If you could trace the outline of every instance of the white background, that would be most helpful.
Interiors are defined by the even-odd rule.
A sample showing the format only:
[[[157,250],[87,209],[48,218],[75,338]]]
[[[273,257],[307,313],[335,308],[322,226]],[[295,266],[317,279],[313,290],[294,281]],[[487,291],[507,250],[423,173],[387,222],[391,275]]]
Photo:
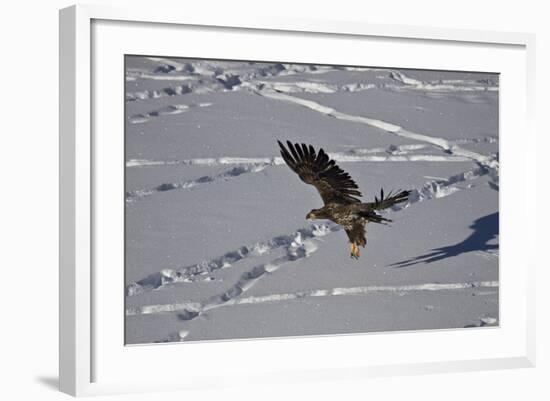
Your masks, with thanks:
[[[0,64],[2,80],[1,110],[2,124],[2,155],[0,159],[2,175],[1,217],[2,243],[0,262],[3,280],[0,293],[3,318],[0,327],[0,369],[2,398],[54,400],[68,397],[57,392],[57,339],[58,243],[57,239],[58,99],[58,30],[57,9],[72,4],[68,1],[54,0],[48,1],[28,0],[19,4],[10,3],[2,8],[1,38],[2,60]],[[341,0],[337,2],[305,1],[301,2],[280,0],[275,2],[211,1],[207,3],[156,0],[150,2],[155,8],[167,4],[181,4],[187,11],[213,9],[229,17],[258,8],[271,15],[341,20],[361,18],[369,22],[531,32],[537,33],[537,73],[538,143],[524,144],[538,152],[538,198],[542,200],[548,191],[541,187],[548,183],[545,149],[549,145],[545,120],[549,103],[545,94],[550,88],[545,72],[550,71],[550,31],[543,2],[525,1],[508,5],[503,2],[462,0],[456,4],[431,1],[354,2]],[[538,333],[538,367],[532,369],[376,379],[319,383],[275,388],[251,387],[247,390],[229,390],[221,394],[219,390],[198,394],[165,394],[104,397],[108,399],[156,400],[161,399],[237,399],[241,400],[361,398],[445,400],[483,399],[546,399],[550,393],[547,384],[550,368],[548,313],[541,305],[550,305],[546,284],[549,278],[548,265],[541,250],[537,279],[539,311],[537,315]],[[538,249],[545,250],[544,226],[549,226],[548,213],[540,200],[538,211],[539,216]],[[101,3],[121,4],[132,2],[119,0]]]

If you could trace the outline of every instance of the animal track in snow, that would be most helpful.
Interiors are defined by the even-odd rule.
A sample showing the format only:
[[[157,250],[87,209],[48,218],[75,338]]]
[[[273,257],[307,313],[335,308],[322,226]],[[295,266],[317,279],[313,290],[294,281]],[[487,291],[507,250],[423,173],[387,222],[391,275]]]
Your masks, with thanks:
[[[337,162],[343,163],[364,162],[411,162],[420,161],[443,162],[465,162],[472,160],[464,156],[446,155],[424,154],[390,153],[386,152],[379,154],[359,153],[356,151],[351,151],[346,153],[340,152],[327,152],[328,155]],[[161,160],[131,159],[127,161],[126,167],[148,167],[178,165],[204,165],[208,166],[231,165],[257,165],[262,164],[274,166],[284,165],[284,160],[280,157],[223,157],[219,158],[202,158],[179,160]]]
[[[184,104],[175,104],[167,106],[163,108],[146,113],[142,113],[134,115],[129,118],[129,122],[133,124],[137,124],[146,122],[153,118],[162,116],[167,115],[172,115],[184,113],[193,108],[198,107],[202,108],[211,106],[211,103],[199,103],[197,104],[192,104],[188,105]]]
[[[175,190],[181,190],[194,188],[198,186],[211,183],[222,180],[226,181],[233,178],[238,177],[244,174],[260,172],[266,168],[268,164],[253,164],[249,165],[239,165],[216,175],[210,176],[203,176],[197,179],[179,182],[171,182],[163,183],[153,188],[128,191],[126,194],[126,201],[131,202],[157,193]]]
[[[404,161],[408,162],[415,161],[458,162],[471,161],[469,157],[445,154],[428,154],[417,153],[417,151],[428,149],[440,149],[432,144],[405,144],[403,145],[390,145],[386,147],[372,148],[354,148],[348,151],[342,152],[335,152],[327,151],[328,155],[337,162],[347,163],[348,162],[372,162],[395,161]],[[278,156],[273,157],[229,157],[207,158],[198,158],[178,160],[161,160],[131,159],[126,161],[126,167],[146,167],[180,165],[203,165],[205,166],[262,164],[273,165],[284,165],[284,160]]]
[[[440,148],[445,152],[452,155],[464,157],[498,171],[498,161],[495,157],[480,154],[460,147],[451,141],[441,138],[413,132],[409,131],[398,125],[381,120],[367,117],[353,115],[341,112],[329,107],[314,101],[300,98],[285,94],[274,92],[259,91],[258,94],[265,97],[296,104],[318,112],[322,114],[342,120],[365,124],[380,129],[381,131],[421,142],[428,143]]]
[[[478,166],[470,170],[457,174],[445,179],[436,179],[428,182],[420,188],[411,190],[408,202],[392,206],[391,210],[400,210],[409,206],[409,205],[431,199],[443,198],[461,190],[456,184],[474,180],[483,176],[490,174],[490,169],[484,166]]]
[[[222,157],[220,158],[203,158],[180,160],[167,160],[169,161],[134,159],[128,160],[126,164],[127,168],[136,167],[146,167],[180,165],[204,165],[208,166],[235,165],[232,169],[213,176],[204,176],[194,180],[162,183],[155,187],[151,188],[133,190],[126,193],[127,203],[158,193],[179,189],[190,189],[201,185],[234,178],[245,174],[262,172],[266,167],[285,165],[282,157]],[[348,152],[328,152],[329,156],[340,163],[373,162],[415,162],[419,161],[440,162],[465,162],[471,160],[463,156],[426,154],[415,154],[410,152],[423,149],[432,145],[410,145],[390,146],[386,148],[354,149]]]
[[[150,305],[139,308],[133,308],[126,311],[127,316],[185,311],[183,315],[189,318],[181,318],[181,320],[191,320],[207,310],[223,306],[230,306],[250,304],[258,304],[278,302],[307,298],[324,297],[368,295],[381,292],[401,294],[411,292],[456,290],[474,288],[479,288],[486,289],[499,287],[499,281],[475,281],[473,282],[443,283],[428,283],[408,285],[386,286],[377,286],[339,287],[327,289],[319,289],[289,293],[282,293],[257,296],[243,297],[239,298],[235,295],[231,294],[226,297],[221,296],[218,302],[213,301],[204,305],[196,303],[190,302],[171,304]]]
[[[127,81],[135,81],[139,79],[189,81],[185,84],[171,86],[156,90],[130,92],[126,94],[126,101],[132,101],[196,93],[203,93],[243,89],[255,92],[268,91],[283,93],[321,93],[354,92],[378,88],[393,90],[419,90],[425,92],[452,93],[461,92],[499,91],[498,84],[489,80],[456,79],[452,80],[440,80],[433,82],[426,82],[409,77],[402,72],[390,69],[362,67],[343,67],[273,63],[242,64],[231,68],[226,68],[218,63],[214,64],[204,60],[189,60],[183,62],[162,58],[148,58],[160,63],[153,71],[132,70],[127,73]],[[266,80],[266,77],[282,77],[300,74],[304,75],[316,75],[338,71],[378,71],[384,73],[376,78],[379,82],[336,84],[325,82],[319,79],[293,82]],[[392,79],[396,84],[390,84]]]
[[[305,81],[283,82],[255,80],[257,81],[246,82],[242,83],[242,87],[256,91],[269,90],[284,93],[325,93],[348,92],[358,92],[373,89],[378,87],[377,85],[370,83],[335,84],[331,84],[320,81]]]
[[[464,92],[487,91],[500,91],[498,86],[494,81],[479,79],[481,80],[462,79],[444,80],[439,80],[432,82],[426,82],[407,76],[403,73],[398,71],[390,71],[390,78],[401,84],[400,86],[392,85],[386,85],[386,87],[394,89],[410,89],[424,91],[449,92]]]
[[[264,254],[280,248],[286,249],[288,254],[284,257],[289,261],[307,256],[313,251],[312,244],[309,240],[325,236],[334,231],[338,231],[340,227],[334,224],[314,224],[308,227],[300,229],[290,234],[276,236],[267,241],[246,245],[234,250],[230,251],[219,257],[192,265],[179,268],[174,270],[166,269],[148,276],[136,282],[129,284],[126,289],[126,296],[132,296],[147,291],[159,289],[169,284],[190,281],[197,276],[213,272],[219,269],[226,268],[244,259]],[[258,273],[256,268],[249,272],[246,277],[251,277]],[[266,267],[266,271],[272,269],[274,265]]]

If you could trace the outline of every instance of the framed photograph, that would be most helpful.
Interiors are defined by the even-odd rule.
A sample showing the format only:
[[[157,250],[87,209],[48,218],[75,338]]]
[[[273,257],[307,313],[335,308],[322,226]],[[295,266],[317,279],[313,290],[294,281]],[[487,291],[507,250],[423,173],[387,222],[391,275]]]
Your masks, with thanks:
[[[82,395],[236,386],[242,374],[259,383],[281,384],[289,382],[532,366],[534,362],[534,262],[529,251],[535,211],[528,198],[534,160],[524,144],[533,140],[530,114],[533,110],[533,35],[364,24],[360,23],[246,17],[236,20],[146,9],[118,9],[102,6],[73,6],[60,12],[60,207],[60,388],[67,394]]]

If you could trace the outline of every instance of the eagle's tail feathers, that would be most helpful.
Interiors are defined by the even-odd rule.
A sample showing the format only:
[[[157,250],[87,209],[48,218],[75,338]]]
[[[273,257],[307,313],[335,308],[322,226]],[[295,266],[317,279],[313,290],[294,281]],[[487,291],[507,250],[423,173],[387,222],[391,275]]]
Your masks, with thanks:
[[[411,191],[405,190],[391,191],[384,197],[384,191],[385,190],[381,189],[380,198],[375,196],[375,200],[372,205],[373,209],[380,210],[388,208],[398,203],[404,202],[408,200],[408,197]]]
[[[369,213],[365,216],[369,221],[374,222],[381,224],[385,224],[393,222],[392,221],[392,220],[381,216],[375,213],[371,212],[372,213]]]

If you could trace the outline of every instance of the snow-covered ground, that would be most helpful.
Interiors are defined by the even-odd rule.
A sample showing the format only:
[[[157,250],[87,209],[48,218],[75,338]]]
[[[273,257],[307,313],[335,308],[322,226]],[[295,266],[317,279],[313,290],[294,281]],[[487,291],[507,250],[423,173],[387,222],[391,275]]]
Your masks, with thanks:
[[[126,338],[128,344],[163,342],[492,326],[499,324],[498,239],[499,232],[498,75],[492,74],[157,58],[132,56],[126,59]],[[327,221],[309,221],[304,218],[309,210],[323,205],[314,187],[305,185],[281,160],[276,139],[307,143],[326,150],[357,182],[366,201],[371,201],[381,189],[412,189],[409,202],[389,210],[392,226],[368,225],[368,243],[359,260],[350,259],[347,237],[339,227]]]

